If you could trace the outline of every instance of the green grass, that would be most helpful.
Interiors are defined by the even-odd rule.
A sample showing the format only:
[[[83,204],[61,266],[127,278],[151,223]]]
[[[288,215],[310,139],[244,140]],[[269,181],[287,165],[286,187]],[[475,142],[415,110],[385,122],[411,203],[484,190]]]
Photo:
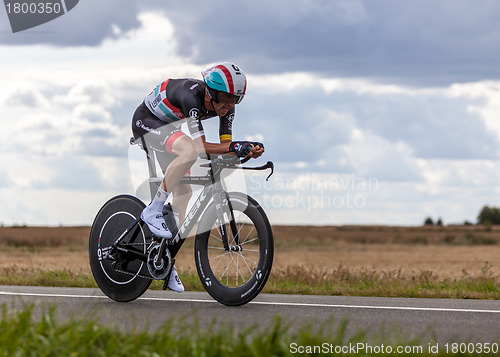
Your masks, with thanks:
[[[68,270],[51,270],[31,269],[10,267],[0,269],[0,285],[42,286],[69,287],[77,287],[96,288],[97,286],[91,274],[83,272],[76,273]]]
[[[16,312],[9,311],[4,303],[0,321],[0,356],[90,356],[94,357],[105,356],[202,356],[206,357],[275,356],[297,356],[333,355],[335,351],[344,348],[343,356],[417,355],[422,356],[472,356],[476,354],[456,354],[447,352],[442,345],[438,353],[429,353],[429,345],[436,345],[432,331],[427,331],[416,337],[405,336],[395,327],[383,328],[374,333],[363,330],[347,332],[349,324],[347,320],[337,321],[332,318],[325,322],[290,326],[285,324],[278,315],[268,326],[253,326],[236,330],[233,325],[214,322],[204,329],[197,321],[188,323],[175,318],[159,328],[151,331],[146,328],[126,332],[117,328],[104,325],[92,318],[72,319],[59,322],[55,316],[55,308],[46,309],[35,319],[33,306],[28,306]],[[398,348],[406,348],[414,353],[396,354]],[[380,353],[380,348],[394,353]]]
[[[479,274],[469,275],[466,271],[462,271],[462,277],[454,279],[440,277],[430,271],[424,271],[412,276],[403,276],[399,270],[393,271],[377,271],[373,270],[355,271],[339,265],[333,272],[329,272],[296,266],[291,266],[284,270],[273,272],[263,292],[286,294],[340,295],[357,296],[374,296],[424,298],[445,298],[500,299],[500,278],[490,273],[491,265],[486,261]]]
[[[500,300],[500,278],[492,273],[490,264],[486,262],[479,272],[473,275],[463,270],[460,278],[453,279],[437,276],[434,272],[424,271],[412,276],[401,275],[401,271],[377,271],[373,270],[355,271],[339,265],[334,271],[324,271],[298,266],[291,266],[282,270],[274,269],[263,291],[268,293],[326,295],[401,297],[424,298],[490,299]],[[84,272],[76,273],[68,271],[46,271],[38,269],[25,269],[5,268],[0,270],[0,285],[50,286],[69,287],[97,287],[91,274]],[[187,291],[205,291],[196,272],[191,270],[179,270],[181,279]],[[154,281],[150,289],[161,289],[163,282]]]

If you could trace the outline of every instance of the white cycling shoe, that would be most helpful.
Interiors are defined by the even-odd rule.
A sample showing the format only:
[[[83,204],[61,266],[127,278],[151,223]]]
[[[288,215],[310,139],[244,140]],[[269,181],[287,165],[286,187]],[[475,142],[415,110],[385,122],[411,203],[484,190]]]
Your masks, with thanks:
[[[147,206],[141,213],[141,219],[146,223],[152,234],[161,238],[170,239],[172,238],[172,234],[169,230],[166,224],[161,212],[156,212],[149,207],[151,206]]]
[[[184,287],[177,273],[175,265],[172,268],[172,270],[168,284],[168,288],[172,290],[180,293],[184,292]]]

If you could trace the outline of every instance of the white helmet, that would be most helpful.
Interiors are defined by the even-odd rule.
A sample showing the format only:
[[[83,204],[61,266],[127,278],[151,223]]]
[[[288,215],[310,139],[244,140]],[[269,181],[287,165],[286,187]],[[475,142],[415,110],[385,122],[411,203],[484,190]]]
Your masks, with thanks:
[[[231,94],[235,96],[235,103],[237,104],[241,102],[245,94],[247,82],[245,74],[241,71],[239,67],[234,64],[226,62],[223,62],[208,69],[202,72],[203,78],[208,90],[210,97],[217,103],[218,101],[217,92],[223,92]]]

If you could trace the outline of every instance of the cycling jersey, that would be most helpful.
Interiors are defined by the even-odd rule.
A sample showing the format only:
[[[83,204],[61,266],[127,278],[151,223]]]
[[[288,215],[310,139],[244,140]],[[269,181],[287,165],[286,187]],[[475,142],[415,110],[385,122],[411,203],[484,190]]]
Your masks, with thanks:
[[[205,85],[203,81],[192,79],[168,79],[161,83],[144,99],[144,103],[151,112],[160,120],[166,123],[173,123],[182,120],[187,120],[187,125],[193,139],[205,135],[201,121],[213,117],[217,116],[216,112],[207,110],[204,105],[205,93]],[[220,118],[219,130],[220,140],[232,140],[232,122],[234,118],[234,106],[224,117]]]

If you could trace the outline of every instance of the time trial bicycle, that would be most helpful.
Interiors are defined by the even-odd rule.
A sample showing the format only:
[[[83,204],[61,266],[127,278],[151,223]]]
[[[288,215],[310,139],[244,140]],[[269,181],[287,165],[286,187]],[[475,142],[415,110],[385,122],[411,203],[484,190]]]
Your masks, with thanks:
[[[265,165],[257,167],[242,166],[248,159],[220,155],[208,157],[210,161],[200,166],[208,169],[205,176],[185,176],[180,183],[204,186],[182,223],[177,225],[171,204],[164,205],[163,212],[165,221],[173,235],[172,239],[165,239],[154,236],[139,216],[146,205],[139,198],[126,194],[115,196],[106,202],[95,217],[89,237],[89,257],[92,273],[97,284],[104,294],[117,301],[124,302],[135,300],[148,289],[153,280],[164,280],[163,289],[167,286],[176,255],[192,230],[196,228],[194,250],[197,272],[204,288],[214,299],[223,304],[233,306],[243,305],[255,298],[263,288],[271,272],[274,250],[272,229],[264,210],[255,199],[244,193],[226,191],[221,180],[222,170],[259,170],[272,169],[267,179],[273,174],[274,166],[269,160]],[[152,198],[162,180],[156,176],[155,152],[146,146],[144,140],[138,142],[132,139],[130,144],[138,144],[146,152],[149,174],[149,186]]]

